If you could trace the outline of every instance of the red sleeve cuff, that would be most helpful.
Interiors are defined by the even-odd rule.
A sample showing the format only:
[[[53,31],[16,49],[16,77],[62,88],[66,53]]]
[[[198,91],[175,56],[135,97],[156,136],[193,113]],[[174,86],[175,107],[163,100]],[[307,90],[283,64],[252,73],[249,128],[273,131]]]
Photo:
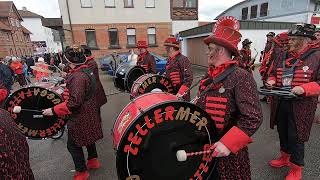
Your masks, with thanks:
[[[303,84],[300,86],[304,89],[305,93],[305,96],[319,96],[320,94],[320,87],[318,83],[314,82],[310,82],[308,83]]]
[[[276,78],[274,76],[270,76],[268,79],[269,82],[271,80],[276,81]]]
[[[59,104],[53,107],[54,113],[58,116],[62,116],[71,114],[71,112],[68,108],[67,106],[67,102],[66,101],[64,102]]]
[[[0,89],[0,105],[1,103],[2,102],[6,99],[8,95],[8,91],[5,89]]]
[[[183,95],[183,94],[190,88],[185,85],[182,85],[179,90],[178,93],[179,94]]]
[[[252,142],[252,140],[247,134],[237,127],[235,126],[233,126],[220,140],[220,142],[224,144],[231,152],[235,154],[236,153],[241,149],[245,147],[250,143]]]

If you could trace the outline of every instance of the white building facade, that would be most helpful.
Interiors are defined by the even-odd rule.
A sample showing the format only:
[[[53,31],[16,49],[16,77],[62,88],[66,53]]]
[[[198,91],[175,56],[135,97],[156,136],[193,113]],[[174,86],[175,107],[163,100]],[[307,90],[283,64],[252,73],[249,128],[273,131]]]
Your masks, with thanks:
[[[54,40],[53,31],[55,31],[51,29],[43,26],[41,20],[43,17],[29,11],[25,8],[23,10],[19,10],[19,12],[23,18],[23,22],[20,23],[33,33],[30,36],[31,40],[34,44],[34,54],[53,53],[57,53],[61,51],[62,49],[61,42],[57,41]]]

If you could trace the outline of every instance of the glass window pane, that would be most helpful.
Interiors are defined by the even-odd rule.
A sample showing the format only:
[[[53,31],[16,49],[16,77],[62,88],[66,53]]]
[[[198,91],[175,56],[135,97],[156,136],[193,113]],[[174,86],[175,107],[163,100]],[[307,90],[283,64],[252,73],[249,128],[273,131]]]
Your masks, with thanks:
[[[186,0],[186,7],[193,8],[197,7],[196,6],[196,0]]]
[[[129,37],[128,35],[128,45],[135,45],[136,43],[136,41],[135,36],[130,35]]]
[[[118,44],[118,33],[117,29],[110,29],[109,32],[110,46],[117,46]]]
[[[82,8],[83,7],[92,7],[92,3],[91,0],[80,0]]]
[[[108,7],[115,7],[115,0],[105,0],[105,6]]]
[[[156,35],[154,34],[151,35],[150,33],[148,36],[148,44],[151,45],[155,45],[156,43]]]
[[[256,5],[252,6],[251,7],[251,13],[250,18],[253,19],[251,18],[256,18],[257,16],[257,10],[258,6]]]
[[[127,29],[127,35],[135,35],[135,29]]]
[[[146,0],[146,7],[155,7],[155,0]]]
[[[176,0],[174,1],[173,2],[173,6],[176,7],[184,7],[183,2],[183,0]]]
[[[87,43],[87,44],[89,47],[93,47],[93,48],[97,47],[96,38],[95,31],[86,31]]]
[[[124,3],[125,7],[133,7],[133,0],[124,0],[125,5]]]
[[[156,32],[155,28],[148,28],[147,32],[148,30],[148,34],[156,34]]]

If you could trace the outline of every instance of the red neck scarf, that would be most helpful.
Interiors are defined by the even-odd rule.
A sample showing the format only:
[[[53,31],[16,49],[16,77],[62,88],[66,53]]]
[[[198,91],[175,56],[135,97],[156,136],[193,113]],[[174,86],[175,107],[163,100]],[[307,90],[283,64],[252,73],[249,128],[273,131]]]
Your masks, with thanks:
[[[211,78],[214,78],[218,76],[226,70],[230,65],[237,64],[237,61],[231,60],[226,62],[222,64],[221,64],[216,67],[211,67],[208,69],[208,73]]]
[[[138,55],[138,62],[140,62],[144,60],[144,58],[148,53],[148,51],[147,51],[143,53]]]

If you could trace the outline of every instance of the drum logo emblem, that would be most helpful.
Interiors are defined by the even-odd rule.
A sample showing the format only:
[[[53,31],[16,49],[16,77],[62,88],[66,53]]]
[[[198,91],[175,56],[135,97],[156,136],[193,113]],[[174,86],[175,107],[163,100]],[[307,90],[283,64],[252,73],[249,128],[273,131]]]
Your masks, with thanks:
[[[122,133],[123,129],[124,129],[131,118],[132,117],[130,111],[128,111],[123,117],[120,124],[119,125],[118,129],[117,129],[119,133]]]

